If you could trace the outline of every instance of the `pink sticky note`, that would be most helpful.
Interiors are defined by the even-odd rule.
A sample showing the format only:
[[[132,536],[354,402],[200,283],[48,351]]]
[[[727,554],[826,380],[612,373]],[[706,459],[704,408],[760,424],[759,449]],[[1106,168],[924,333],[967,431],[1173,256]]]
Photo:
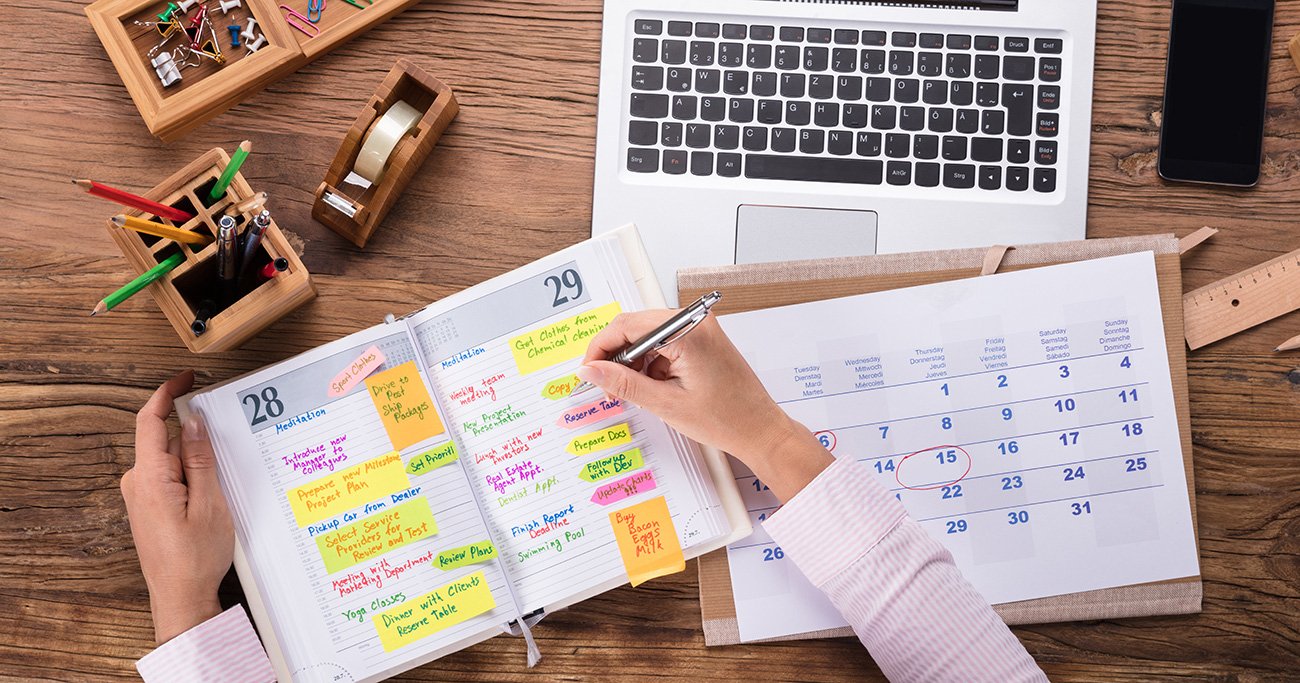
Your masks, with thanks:
[[[567,410],[559,417],[556,423],[558,426],[571,429],[580,427],[621,414],[624,410],[624,405],[619,399],[611,398],[606,399],[602,398],[591,403]]]
[[[596,490],[591,498],[591,502],[603,505],[610,505],[644,492],[654,490],[656,486],[653,471],[647,469],[603,485]]]
[[[346,367],[331,381],[328,393],[329,397],[336,397],[345,394],[382,366],[386,359],[383,353],[376,346],[372,346],[367,349],[354,361]]]

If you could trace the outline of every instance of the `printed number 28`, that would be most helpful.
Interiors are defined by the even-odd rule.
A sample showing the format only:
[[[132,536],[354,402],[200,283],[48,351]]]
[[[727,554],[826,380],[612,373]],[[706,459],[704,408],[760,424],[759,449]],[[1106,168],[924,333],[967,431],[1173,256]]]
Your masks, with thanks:
[[[545,278],[544,283],[554,288],[553,307],[559,307],[571,301],[580,298],[583,292],[583,284],[579,274],[574,268],[564,270],[560,275],[550,275]]]
[[[277,418],[284,413],[284,405],[278,398],[278,390],[271,385],[262,390],[260,400],[258,394],[248,394],[241,400],[246,406],[251,400],[253,409],[250,425],[256,425],[266,421],[270,418]],[[263,402],[265,406],[265,413],[262,413]]]

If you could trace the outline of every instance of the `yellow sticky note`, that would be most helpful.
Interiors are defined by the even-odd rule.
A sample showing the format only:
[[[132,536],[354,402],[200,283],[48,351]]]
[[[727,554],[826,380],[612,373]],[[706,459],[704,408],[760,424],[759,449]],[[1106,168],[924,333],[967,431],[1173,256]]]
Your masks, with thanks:
[[[451,549],[441,552],[437,558],[437,566],[443,570],[450,570],[461,566],[483,562],[496,558],[498,555],[495,547],[490,540],[484,540],[472,544]]]
[[[679,572],[685,569],[684,555],[665,498],[660,496],[626,508],[609,513],[609,519],[617,541],[624,565],[632,586],[637,586],[653,578]]]
[[[395,367],[367,378],[365,382],[372,400],[380,415],[394,448],[399,451],[411,445],[444,432],[444,427],[413,361],[409,361]]]
[[[416,498],[390,508],[383,508],[377,513],[329,533],[314,538],[329,574],[370,559],[418,540],[435,535],[438,529],[427,500],[423,498]]]
[[[384,455],[326,476],[288,491],[287,497],[299,526],[303,527],[360,505],[408,488],[411,484],[404,471],[402,458],[394,451]]]
[[[588,310],[510,339],[509,344],[519,372],[525,375],[583,355],[591,339],[622,311],[617,301],[597,308]]]
[[[626,444],[632,442],[632,434],[629,423],[625,422],[574,437],[566,447],[566,451],[575,456],[585,456],[618,445]]]
[[[439,587],[432,591],[384,612],[375,615],[372,619],[385,651],[392,651],[492,610],[496,605],[484,573],[479,571]]]
[[[424,474],[457,460],[459,456],[454,441],[450,441],[426,451],[412,458],[406,468],[406,472],[413,475]]]

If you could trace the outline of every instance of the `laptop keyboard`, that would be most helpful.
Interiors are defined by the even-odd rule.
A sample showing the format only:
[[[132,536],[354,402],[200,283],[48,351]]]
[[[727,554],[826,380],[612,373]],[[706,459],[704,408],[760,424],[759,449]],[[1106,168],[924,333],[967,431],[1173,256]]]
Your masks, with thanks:
[[[878,30],[821,26],[693,22],[640,17],[633,20],[626,169],[636,173],[902,186],[972,190],[1051,193],[1057,190],[1063,38],[1028,33],[1006,36]]]

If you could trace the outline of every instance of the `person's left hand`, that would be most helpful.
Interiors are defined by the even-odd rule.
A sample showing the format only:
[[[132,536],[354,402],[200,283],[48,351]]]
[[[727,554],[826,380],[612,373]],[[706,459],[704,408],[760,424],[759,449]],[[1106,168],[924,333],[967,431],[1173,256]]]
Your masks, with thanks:
[[[195,414],[186,422],[179,437],[169,438],[166,421],[173,409],[174,399],[189,391],[194,381],[193,371],[185,371],[167,381],[157,390],[137,415],[135,465],[122,476],[121,487],[143,575],[149,590],[156,640],[160,644],[221,613],[217,588],[233,561],[234,531],[226,501],[218,482],[215,457],[203,423]]]

